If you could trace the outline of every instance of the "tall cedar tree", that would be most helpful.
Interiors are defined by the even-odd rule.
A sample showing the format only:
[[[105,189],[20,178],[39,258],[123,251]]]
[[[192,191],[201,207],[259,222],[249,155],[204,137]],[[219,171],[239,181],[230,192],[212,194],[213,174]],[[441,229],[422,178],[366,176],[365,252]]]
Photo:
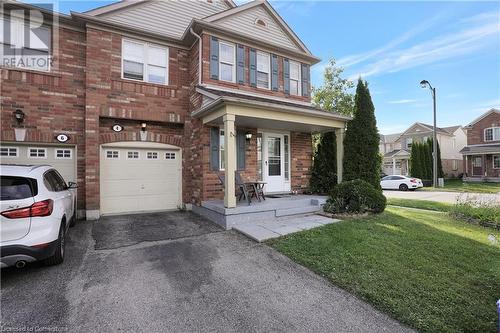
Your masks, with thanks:
[[[412,177],[421,178],[423,179],[422,174],[422,162],[420,156],[420,144],[416,143],[412,145],[412,147],[410,157],[410,174]]]
[[[376,188],[380,188],[380,175],[381,159],[379,153],[379,137],[374,110],[374,106],[372,102],[369,90],[366,83],[359,79],[356,90],[355,101],[354,116],[352,120],[348,122],[344,142],[344,156],[343,165],[344,175],[343,179],[347,181],[357,179],[365,180]]]
[[[330,132],[322,134],[317,146],[314,156],[314,161],[312,171],[311,173],[310,188],[312,192],[324,194],[328,194],[337,183],[337,174],[336,151],[336,137],[334,132]]]
[[[410,173],[412,177],[420,178],[426,180],[432,180],[433,165],[432,154],[432,147],[433,143],[432,139],[428,139],[427,141],[422,143],[416,142],[412,144],[411,154],[410,159]],[[443,177],[444,173],[443,172],[440,151],[439,142],[437,146],[438,158],[438,177]]]
[[[351,116],[354,108],[354,96],[347,91],[353,87],[353,83],[346,79],[342,78],[343,68],[337,66],[334,59],[331,59],[328,65],[325,69],[323,85],[318,88],[314,88],[312,100],[314,104],[325,110]],[[312,192],[325,194],[330,192],[337,182],[336,145],[336,136],[334,132],[322,134],[314,135],[314,154],[310,185],[310,189]]]

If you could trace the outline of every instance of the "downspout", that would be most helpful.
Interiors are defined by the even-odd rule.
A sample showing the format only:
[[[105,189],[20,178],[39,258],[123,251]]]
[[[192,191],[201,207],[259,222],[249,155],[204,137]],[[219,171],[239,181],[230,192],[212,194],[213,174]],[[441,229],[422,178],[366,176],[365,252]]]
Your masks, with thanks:
[[[190,32],[197,38],[199,42],[199,46],[198,73],[198,85],[201,85],[202,81],[202,49],[203,51],[202,44],[202,40],[201,36],[195,33],[193,29],[194,28],[190,28]]]

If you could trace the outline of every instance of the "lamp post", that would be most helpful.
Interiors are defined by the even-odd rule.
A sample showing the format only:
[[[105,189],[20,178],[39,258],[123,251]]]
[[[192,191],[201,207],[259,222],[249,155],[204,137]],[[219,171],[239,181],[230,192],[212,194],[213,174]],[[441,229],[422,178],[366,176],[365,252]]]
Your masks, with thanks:
[[[431,85],[427,80],[422,80],[420,83],[421,87],[424,88],[428,87],[431,91],[431,92],[433,99],[433,187],[438,187],[437,180],[437,135],[436,128],[437,130],[436,123],[436,88]]]

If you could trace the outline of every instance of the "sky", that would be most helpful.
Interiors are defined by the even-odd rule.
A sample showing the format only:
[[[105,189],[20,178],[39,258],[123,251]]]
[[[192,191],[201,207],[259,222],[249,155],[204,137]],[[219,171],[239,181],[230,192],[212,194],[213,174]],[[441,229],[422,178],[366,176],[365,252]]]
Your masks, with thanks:
[[[344,69],[344,77],[356,81],[360,76],[368,82],[375,108],[379,131],[384,135],[403,131],[416,122],[432,123],[432,98],[430,90],[420,88],[419,82],[425,78],[436,88],[437,106],[437,125],[441,127],[467,124],[491,108],[500,108],[500,2],[460,1],[419,1],[413,2],[403,1],[271,1],[272,5],[314,54],[323,60],[312,68],[312,86],[321,86],[324,68],[330,58],[334,58]],[[80,12],[110,3],[105,1],[60,1],[58,5],[61,12],[75,11]],[[235,1],[240,4],[247,1]]]

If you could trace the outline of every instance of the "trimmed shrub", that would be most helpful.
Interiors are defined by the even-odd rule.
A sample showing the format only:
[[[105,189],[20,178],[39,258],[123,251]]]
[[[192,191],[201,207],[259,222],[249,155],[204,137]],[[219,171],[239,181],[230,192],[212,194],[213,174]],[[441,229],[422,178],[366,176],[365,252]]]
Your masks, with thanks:
[[[383,212],[386,206],[386,199],[382,192],[374,187],[369,183],[363,180],[357,179],[355,180],[343,182],[335,187],[331,192],[324,209],[325,211],[333,213],[363,213],[368,212],[379,213]]]

